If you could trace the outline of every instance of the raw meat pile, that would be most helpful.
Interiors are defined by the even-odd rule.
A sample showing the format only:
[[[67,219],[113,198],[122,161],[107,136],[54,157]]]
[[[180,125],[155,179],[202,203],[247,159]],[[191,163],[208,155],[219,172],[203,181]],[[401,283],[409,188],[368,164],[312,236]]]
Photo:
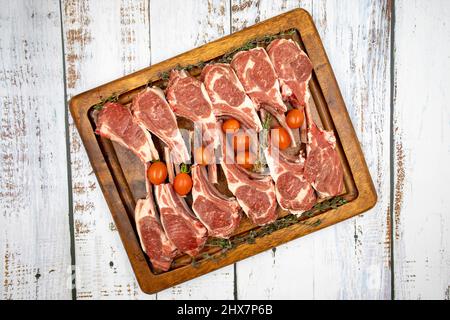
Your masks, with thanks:
[[[255,224],[261,226],[274,222],[278,217],[278,206],[297,215],[309,210],[320,200],[343,193],[343,170],[336,147],[336,139],[333,132],[323,130],[314,123],[310,109],[308,84],[313,70],[311,62],[295,41],[284,39],[275,39],[266,49],[259,47],[237,53],[230,64],[210,63],[204,67],[198,79],[183,70],[172,70],[165,92],[157,87],[147,88],[134,97],[130,109],[118,103],[106,103],[98,114],[96,133],[121,144],[135,153],[146,166],[146,177],[147,197],[138,201],[135,210],[135,220],[142,247],[156,270],[166,271],[170,269],[173,260],[180,252],[194,257],[200,253],[208,237],[230,238],[237,229],[243,212]],[[286,113],[291,107],[299,110],[306,120],[303,127],[306,132],[305,145],[294,155],[285,153],[276,145],[269,143],[256,143],[267,164],[269,175],[263,175],[237,163],[234,158],[233,140],[219,128],[223,121],[231,118],[238,121],[244,128],[260,134],[266,132],[266,142],[271,141],[272,131],[265,120],[266,112],[272,116],[291,138],[290,143],[294,146],[296,132],[287,124]],[[190,168],[192,192],[192,207],[188,206],[183,196],[174,188],[173,167],[180,173],[180,166],[191,163],[192,135],[202,148],[209,148],[218,161],[233,197],[228,197],[218,191],[214,184],[217,180],[216,161],[207,164],[195,162]],[[147,175],[152,161],[160,159],[153,143],[152,136],[156,137],[166,146],[164,159],[169,173],[169,182],[151,183]],[[192,121],[198,129],[186,140],[177,124],[177,116]]]

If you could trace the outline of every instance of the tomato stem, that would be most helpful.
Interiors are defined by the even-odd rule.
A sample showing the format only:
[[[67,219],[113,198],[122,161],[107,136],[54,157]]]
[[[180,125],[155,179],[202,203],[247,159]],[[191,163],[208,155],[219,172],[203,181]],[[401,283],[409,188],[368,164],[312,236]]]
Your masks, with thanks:
[[[190,169],[187,164],[183,163],[181,165],[181,173],[189,173],[190,171]]]

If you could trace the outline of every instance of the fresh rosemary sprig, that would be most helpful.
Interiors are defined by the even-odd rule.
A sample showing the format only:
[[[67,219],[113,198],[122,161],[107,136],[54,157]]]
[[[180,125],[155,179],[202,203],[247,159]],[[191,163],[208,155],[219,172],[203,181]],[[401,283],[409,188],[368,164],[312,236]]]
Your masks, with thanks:
[[[321,218],[312,222],[304,221],[305,217],[311,217],[318,213],[322,213],[328,210],[336,208],[348,202],[343,198],[339,196],[316,204],[313,208],[299,216],[291,214],[279,219],[268,225],[252,230],[245,234],[236,236],[231,239],[210,238],[205,246],[221,247],[220,254],[211,254],[207,253],[202,255],[204,260],[212,260],[216,261],[221,257],[225,256],[228,251],[244,243],[251,244],[255,243],[257,238],[260,238],[271,234],[276,231],[289,227],[295,224],[302,224],[311,227],[318,227],[322,222]],[[193,265],[197,266],[200,261],[193,259]]]
[[[262,172],[266,167],[266,161],[263,150],[268,146],[268,135],[270,128],[271,119],[271,115],[267,112],[264,120],[262,124],[263,129],[260,134],[260,143],[259,145],[257,159],[254,164],[252,170],[255,172]]]
[[[119,98],[119,95],[115,93],[112,94],[112,95],[106,98],[101,99],[101,101],[97,104],[92,107],[96,110],[101,110],[106,103],[109,102],[117,102]]]
[[[195,64],[192,64],[184,66],[177,65],[179,66],[175,67],[176,70],[182,70],[191,71],[193,69],[199,68],[199,69],[203,68],[206,64],[205,62],[201,61]]]
[[[165,72],[160,72],[159,74],[160,80],[161,78],[164,82],[165,81],[169,80],[170,75],[169,71],[163,71]]]
[[[243,51],[249,50],[255,48],[259,46],[266,46],[275,39],[282,37],[282,36],[291,35],[295,34],[296,30],[294,29],[293,29],[288,30],[288,31],[273,35],[270,35],[254,39],[254,40],[248,42],[241,47],[238,48],[230,52],[223,55],[217,62],[226,63],[230,63],[236,53]]]
[[[215,62],[222,63],[230,63],[235,54],[241,51],[249,50],[254,48],[258,46],[266,46],[273,40],[281,37],[295,34],[296,30],[291,28],[290,30],[273,35],[270,35],[258,38],[248,42],[242,46],[227,53],[220,58],[213,61]],[[179,70],[183,70],[190,71],[197,68],[201,69],[209,63],[201,61],[197,63],[184,66],[177,65],[174,69]],[[166,81],[170,78],[170,70],[167,71],[161,72],[160,71],[159,76],[161,80]]]
[[[218,246],[223,249],[225,249],[232,248],[232,244],[230,240],[228,239],[215,238],[211,238],[206,244],[206,246]]]

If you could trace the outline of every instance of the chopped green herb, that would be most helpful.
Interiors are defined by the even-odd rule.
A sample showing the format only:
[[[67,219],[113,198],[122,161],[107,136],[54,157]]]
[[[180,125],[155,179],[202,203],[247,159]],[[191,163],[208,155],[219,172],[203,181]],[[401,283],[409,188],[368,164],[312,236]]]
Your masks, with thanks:
[[[101,101],[97,104],[92,107],[96,110],[101,110],[106,103],[109,102],[117,102],[119,98],[119,95],[115,93],[112,94],[112,95],[106,98],[101,99]]]
[[[348,202],[340,196],[330,199],[329,199],[317,204],[310,210],[299,216],[291,214],[279,219],[268,225],[252,230],[245,234],[236,236],[231,239],[210,238],[205,246],[216,246],[221,248],[219,257],[217,254],[203,254],[203,258],[205,259],[217,261],[220,257],[224,257],[228,251],[244,243],[250,244],[254,244],[257,239],[271,234],[276,231],[289,227],[297,223],[311,227],[317,227],[322,223],[322,219],[318,219],[313,222],[303,221],[306,218],[311,217],[318,213],[322,213],[328,210],[336,208]]]
[[[235,54],[241,51],[249,50],[259,46],[265,46],[269,44],[273,40],[284,36],[291,35],[295,34],[296,30],[291,28],[290,30],[273,35],[264,36],[250,41],[242,46],[227,53],[220,58],[213,61],[215,62],[222,63],[230,63],[233,58]],[[201,61],[197,63],[184,66],[177,65],[174,69],[179,70],[183,70],[190,71],[194,69],[201,69],[209,63]],[[170,76],[170,70],[159,73],[160,79],[164,81],[168,80]],[[165,87],[165,83],[160,86]]]

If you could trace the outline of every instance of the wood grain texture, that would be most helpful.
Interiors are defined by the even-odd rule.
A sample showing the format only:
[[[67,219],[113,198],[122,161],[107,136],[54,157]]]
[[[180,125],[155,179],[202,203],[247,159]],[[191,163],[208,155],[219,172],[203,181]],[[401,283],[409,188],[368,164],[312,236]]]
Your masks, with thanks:
[[[149,4],[146,0],[136,1],[127,0],[111,1],[68,0],[62,2],[64,40],[68,99],[75,94],[148,65],[150,61],[148,8]],[[77,296],[78,299],[109,299],[155,298],[144,294],[140,291],[107,206],[80,140],[78,133],[71,117],[70,122],[70,145],[73,199]]]
[[[390,15],[388,2],[354,1],[275,2],[265,1],[235,1],[232,6],[233,31],[267,18],[294,6],[302,6],[311,11],[337,78],[376,185],[379,198],[377,206],[368,213],[293,242],[239,263],[237,269],[238,297],[244,299],[248,298],[283,299],[287,298],[348,299],[390,299],[390,258],[389,193],[390,189],[389,172],[390,157],[389,152],[389,87],[389,71]]]
[[[327,1],[315,4],[313,13],[338,80],[351,117],[377,190],[378,200],[376,207],[370,211],[340,226],[335,226],[333,238],[343,240],[328,256],[331,261],[334,276],[323,280],[323,287],[327,284],[333,283],[336,291],[336,298],[353,299],[391,299],[390,238],[390,148],[389,144],[390,130],[390,35],[391,1]],[[333,243],[332,239],[320,238],[324,248]],[[346,261],[343,269],[342,261]]]
[[[123,243],[141,287],[145,292],[154,293],[200,276],[293,240],[344,220],[373,208],[377,200],[376,192],[352,123],[322,44],[311,17],[306,11],[298,9],[291,11],[184,53],[134,73],[80,94],[70,99],[70,110],[80,134],[96,176],[99,181]],[[129,216],[133,216],[134,204],[132,186],[142,182],[142,175],[133,169],[134,163],[120,163],[110,142],[95,138],[90,111],[93,105],[99,102],[101,98],[110,96],[114,93],[120,93],[119,101],[126,103],[142,88],[155,81],[160,84],[161,72],[169,70],[178,65],[186,65],[209,61],[241,46],[251,40],[270,34],[276,34],[293,28],[300,33],[293,36],[296,41],[300,39],[313,64],[315,76],[310,83],[313,104],[325,129],[335,131],[337,142],[337,150],[343,166],[346,204],[334,209],[319,213],[300,222],[277,230],[256,239],[254,244],[242,243],[228,251],[226,255],[216,256],[217,260],[203,259],[192,265],[189,260],[181,261],[168,272],[154,274],[141,248]],[[245,231],[247,235],[254,226],[247,224]],[[124,171],[134,172],[131,176],[125,177]]]
[[[148,0],[82,1],[62,0],[63,42],[61,38],[59,1],[0,1],[0,115],[0,299],[71,299],[68,183],[66,161],[63,48],[65,53],[67,99],[80,92],[169,57],[296,7],[302,7],[312,12],[361,143],[379,195],[377,206],[370,212],[238,263],[236,273],[228,267],[152,296],[143,294],[139,288],[78,134],[70,117],[70,149],[75,237],[77,289],[77,299],[110,298],[159,298],[163,299],[200,298],[232,299],[235,275],[237,298],[327,298],[390,298],[390,273],[389,132],[390,2],[317,0],[281,1],[176,1]],[[448,91],[450,62],[447,51],[450,46],[448,17],[450,10],[448,1],[436,0],[430,2],[397,0],[395,30],[394,155],[393,218],[395,299],[450,299],[450,203],[446,194],[450,159]]]
[[[450,178],[450,113],[449,109],[450,57],[448,53],[450,46],[450,25],[448,19],[450,12],[450,3],[446,1],[396,1],[395,46],[395,57],[394,134],[394,168],[395,172],[394,207],[394,245],[395,299],[450,299],[450,199],[448,195],[448,182]]]
[[[0,115],[0,293],[0,299],[71,299],[71,267],[69,221],[69,207],[67,181],[64,98],[62,53],[59,6],[58,1],[0,1]]]
[[[151,0],[150,9],[152,64],[156,63],[226,35],[230,33],[230,4],[228,0],[189,1],[181,0],[167,2],[163,0]],[[158,293],[158,299],[233,299],[234,281],[234,271],[233,266],[229,266],[201,277]]]
[[[315,235],[310,235],[300,240],[296,240],[258,255],[237,263],[236,272],[236,277],[237,299],[301,299],[310,297],[310,290],[305,288],[312,287],[313,281],[312,277],[302,277],[301,274],[313,274],[312,264],[305,264],[298,259],[299,252],[307,253],[304,245],[299,246],[299,241],[303,243]],[[232,31],[234,32],[289,10],[301,7],[311,12],[312,10],[312,1],[305,0],[301,1],[240,1],[232,0]],[[312,253],[313,248],[309,248],[308,254]]]

